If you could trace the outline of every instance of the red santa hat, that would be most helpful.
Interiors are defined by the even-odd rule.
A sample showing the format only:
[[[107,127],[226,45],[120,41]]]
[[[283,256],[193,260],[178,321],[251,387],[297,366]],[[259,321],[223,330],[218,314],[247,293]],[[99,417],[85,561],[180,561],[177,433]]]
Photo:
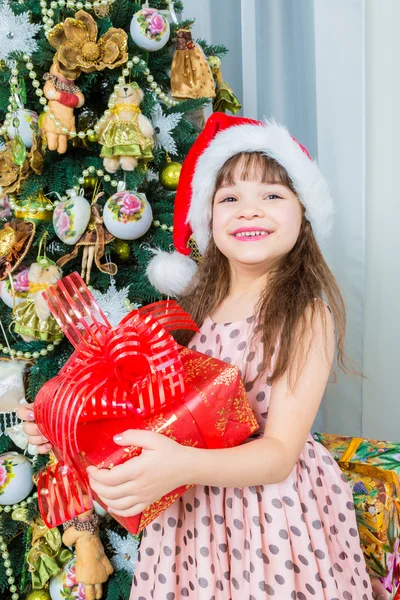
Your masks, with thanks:
[[[333,204],[327,184],[316,163],[311,158],[307,150],[291,136],[285,127],[273,121],[263,122],[240,117],[229,116],[222,113],[213,113],[191,148],[183,164],[174,205],[174,224],[173,240],[176,251],[171,254],[156,250],[155,255],[148,265],[147,273],[151,284],[165,295],[179,296],[188,284],[196,271],[196,264],[190,257],[189,238],[193,237],[201,253],[206,250],[211,233],[212,200],[219,171],[228,159],[241,152],[261,152],[271,157],[286,169],[300,200],[306,209],[306,215],[312,226],[314,234],[319,241],[328,236],[332,228]]]

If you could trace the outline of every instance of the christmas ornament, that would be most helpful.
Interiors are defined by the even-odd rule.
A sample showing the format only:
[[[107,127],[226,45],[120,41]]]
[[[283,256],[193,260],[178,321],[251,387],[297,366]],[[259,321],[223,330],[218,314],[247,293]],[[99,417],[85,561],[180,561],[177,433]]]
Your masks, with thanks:
[[[162,110],[161,106],[158,102],[152,112],[152,122],[154,133],[155,144],[156,148],[164,148],[169,154],[177,154],[177,150],[176,143],[171,133],[179,123],[184,113],[171,113],[170,115],[164,116]]]
[[[96,71],[101,71],[107,68],[113,69],[125,63],[128,59],[127,49],[128,45],[126,32],[112,27],[97,41],[98,30],[96,22],[90,14],[82,10],[75,14],[75,18],[68,18],[54,27],[48,34],[48,41],[57,50],[54,61],[58,71],[61,75],[70,79],[77,79],[73,75],[82,72],[88,73]]]
[[[228,85],[223,79],[221,71],[221,59],[215,55],[208,58],[208,61],[215,79],[216,89],[216,95],[213,101],[213,108],[214,112],[225,112],[228,110],[234,114],[240,110],[242,106],[230,87]]]
[[[175,191],[178,186],[182,165],[179,163],[168,160],[166,164],[161,167],[159,175],[159,180],[161,185],[166,189],[171,191]]]
[[[18,192],[23,181],[29,176],[32,170],[36,174],[40,175],[42,170],[43,160],[42,148],[38,145],[38,141],[35,137],[30,152],[26,153],[26,157],[22,165],[18,166],[14,161],[12,145],[13,141],[8,142],[0,153],[0,185],[2,188],[2,193],[7,193]]]
[[[89,142],[94,143],[98,141],[98,134],[94,131],[87,135],[87,140],[88,138]]]
[[[45,253],[41,255],[42,244],[46,237],[47,232],[42,238],[39,247],[37,262],[31,264],[28,274],[29,284],[29,293],[25,301],[21,302],[15,309],[13,318],[14,330],[26,341],[40,340],[51,342],[62,339],[63,335],[57,323],[51,314],[43,297],[43,292],[60,279],[62,275],[61,269],[51,260],[46,257]]]
[[[215,98],[215,87],[212,72],[203,51],[199,45],[193,42],[190,29],[178,29],[177,34],[177,48],[171,66],[171,92],[173,97],[185,99],[210,98]]]
[[[10,360],[0,360],[0,434],[6,433],[7,428],[17,424],[18,420],[16,414],[20,401],[24,399],[25,395],[24,381],[23,377],[26,364],[24,361]]]
[[[50,68],[50,72],[45,75],[46,83],[43,89],[44,95],[49,101],[48,105],[50,110],[45,116],[43,122],[42,130],[46,138],[49,150],[62,154],[66,152],[68,139],[70,139],[69,133],[75,132],[75,125],[74,108],[83,106],[85,99],[78,86],[75,85],[73,76],[68,79],[62,75],[55,61]]]
[[[84,106],[84,107],[80,109],[78,114],[76,117],[76,127],[79,132],[85,132],[85,137],[79,137],[79,135],[73,138],[72,145],[75,147],[86,148],[90,148],[90,143],[97,141],[97,135],[94,128],[98,121],[98,117],[97,113],[88,106]]]
[[[29,455],[34,456],[38,454],[37,450],[37,446],[28,443],[28,437],[23,430],[23,421],[16,424],[6,428],[5,432],[10,438],[17,447],[23,450],[26,450]]]
[[[18,134],[24,146],[29,149],[32,147],[35,135],[38,133],[38,116],[36,112],[22,108],[19,108],[13,115],[13,123],[7,128],[7,133],[10,139],[14,139]],[[18,124],[14,123],[17,118]],[[17,128],[13,126],[17,124]],[[22,164],[24,160],[18,164]]]
[[[64,533],[62,539],[63,543],[67,546],[75,546],[75,576],[78,583],[83,584],[84,588],[84,592],[87,599],[100,599],[102,596],[102,584],[106,583],[109,577],[113,572],[113,568],[105,553],[99,534],[99,526],[100,519],[98,515],[91,509],[75,517],[70,521],[64,523]]]
[[[43,589],[39,590],[33,590],[27,594],[26,599],[27,600],[52,600],[50,594],[47,590]],[[66,600],[65,597],[64,600]]]
[[[0,231],[0,280],[3,280],[16,270],[23,260],[31,247],[35,232],[35,224],[31,222],[26,222],[19,219],[13,219],[12,221],[5,223]]]
[[[97,175],[90,175],[84,178],[84,188],[90,190],[94,190],[96,186],[98,179],[96,176]]]
[[[93,501],[93,507],[94,511],[97,515],[101,517],[105,517],[108,513],[107,512],[100,504],[95,501]]]
[[[114,567],[117,571],[124,569],[133,576],[135,570],[140,542],[138,538],[128,533],[125,537],[120,535],[116,532],[108,529],[106,531],[110,543],[115,553],[111,560]]]
[[[69,562],[73,557],[73,553],[62,546],[61,534],[57,528],[48,529],[39,515],[31,520],[28,517],[28,510],[21,506],[14,509],[11,515],[13,521],[23,522],[30,527],[31,537],[30,548],[25,557],[31,577],[33,590],[42,592],[44,587],[53,575],[59,573],[63,566]]]
[[[78,582],[76,578],[76,558],[74,557],[65,565],[60,573],[51,578],[49,589],[51,600],[85,600],[86,597],[83,584]]]
[[[94,289],[91,289],[93,296],[108,320],[113,327],[119,324],[120,321],[130,312],[131,308],[128,298],[129,291],[129,287],[126,287],[119,290],[116,289],[115,281],[112,277],[108,290],[104,293]]]
[[[147,51],[158,51],[166,45],[170,37],[170,28],[169,23],[166,17],[156,9],[146,6],[134,14],[130,26],[130,35],[137,46]]]
[[[129,257],[131,252],[129,244],[125,241],[118,239],[115,242],[113,250],[114,254],[118,256],[119,259],[124,262],[124,261],[128,260]]]
[[[18,272],[14,272],[14,274],[8,278],[0,282],[0,296],[3,301],[8,307],[13,308],[26,299],[29,288],[28,269],[26,268]]]
[[[16,217],[19,218],[33,221],[37,223],[43,221],[52,221],[53,206],[43,193],[43,190],[38,193],[35,193],[30,196],[14,201],[12,206]]]
[[[139,161],[146,163],[153,159],[152,149],[154,145],[152,124],[141,112],[139,106],[143,99],[144,94],[136,82],[132,83],[121,85],[117,93],[117,103],[110,111],[110,115],[102,119],[102,123],[99,132],[99,142],[102,146],[101,156],[103,160],[105,169],[110,173],[115,173],[120,167],[126,171],[134,171]]]
[[[34,24],[30,22],[30,12],[23,12],[17,15],[12,10],[8,0],[3,0],[0,9],[0,60],[6,60],[10,55],[15,53],[32,54],[37,48],[37,42],[34,38],[40,29],[40,25]]]
[[[94,261],[98,269],[102,272],[111,275],[115,275],[118,270],[117,266],[113,263],[109,262],[101,264],[101,260],[104,255],[106,245],[113,241],[114,237],[111,233],[106,230],[103,224],[103,219],[100,214],[101,208],[95,201],[104,194],[100,193],[94,199],[91,206],[91,215],[86,231],[76,244],[74,250],[69,254],[62,257],[57,261],[57,265],[62,267],[78,255],[79,249],[83,246],[82,266],[81,275],[89,285],[92,265]]]
[[[66,193],[71,197],[67,200],[59,203],[53,213],[53,226],[56,234],[66,245],[75,245],[85,232],[89,222],[91,214],[91,208],[89,203],[83,196],[84,191],[82,188],[78,195],[73,188]]]
[[[121,191],[113,195],[106,203],[103,210],[104,223],[108,231],[120,239],[125,240],[132,240],[137,239],[144,235],[151,226],[153,217],[151,207],[144,194],[128,191]]]
[[[9,452],[0,456],[0,506],[11,505],[21,502],[30,494],[34,486],[32,479],[33,472],[31,464],[28,458],[16,452]]]
[[[41,130],[43,127],[44,121],[46,114],[45,112],[41,112],[38,117],[37,125],[39,130]]]

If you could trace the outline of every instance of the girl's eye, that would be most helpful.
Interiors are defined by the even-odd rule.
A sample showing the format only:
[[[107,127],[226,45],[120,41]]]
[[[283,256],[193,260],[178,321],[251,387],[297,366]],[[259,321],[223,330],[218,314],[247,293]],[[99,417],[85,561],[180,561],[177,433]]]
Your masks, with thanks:
[[[281,199],[281,197],[279,195],[275,194],[270,194],[266,196],[266,199],[270,199],[273,200],[277,199]]]
[[[232,197],[225,197],[220,200],[220,202],[235,202],[236,200],[236,198]]]

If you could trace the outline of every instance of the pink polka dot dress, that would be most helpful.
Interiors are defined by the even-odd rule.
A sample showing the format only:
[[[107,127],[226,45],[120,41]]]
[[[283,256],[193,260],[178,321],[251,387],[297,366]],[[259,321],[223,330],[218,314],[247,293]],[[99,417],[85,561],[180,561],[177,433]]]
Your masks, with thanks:
[[[227,488],[194,486],[144,530],[130,600],[264,600],[270,598],[281,600],[372,600],[371,586],[360,546],[351,492],[338,467],[323,447],[309,436],[304,449],[288,478],[281,483],[242,488]],[[265,427],[271,390],[264,378],[256,380],[262,355],[262,346],[255,352],[249,350],[248,344],[252,334],[253,317],[241,322],[217,324],[207,317],[200,331],[190,342],[191,348],[238,366],[242,371],[248,396],[261,429],[253,437],[261,435]]]

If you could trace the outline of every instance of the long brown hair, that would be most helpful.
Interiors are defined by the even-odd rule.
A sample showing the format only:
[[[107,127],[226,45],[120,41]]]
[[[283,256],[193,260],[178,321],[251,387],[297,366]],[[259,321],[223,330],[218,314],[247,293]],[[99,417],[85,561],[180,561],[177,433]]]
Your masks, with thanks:
[[[315,302],[315,299],[326,300],[335,321],[337,356],[337,366],[346,373],[350,370],[344,350],[346,323],[346,309],[341,292],[314,236],[311,225],[306,216],[305,208],[302,204],[303,215],[300,232],[296,244],[275,270],[269,273],[268,281],[256,307],[256,324],[252,344],[263,343],[263,358],[259,376],[268,373],[271,384],[289,369],[290,381],[293,382],[291,369],[294,356],[303,361],[309,349],[302,347],[301,341],[305,339],[305,334],[318,311],[326,324],[326,310],[323,302]],[[180,304],[188,311],[199,326],[203,324],[205,318],[215,310],[229,293],[230,285],[230,268],[228,259],[222,254],[211,238],[196,275],[180,299]],[[221,185],[232,185],[236,179],[258,181],[283,184],[296,194],[293,184],[286,170],[273,159],[262,153],[239,153],[232,157],[224,164],[217,177],[214,195]],[[178,342],[187,346],[194,334],[186,331],[177,333]],[[272,359],[275,343],[279,338],[279,349],[271,372]],[[300,374],[301,368],[295,372],[297,378]]]

